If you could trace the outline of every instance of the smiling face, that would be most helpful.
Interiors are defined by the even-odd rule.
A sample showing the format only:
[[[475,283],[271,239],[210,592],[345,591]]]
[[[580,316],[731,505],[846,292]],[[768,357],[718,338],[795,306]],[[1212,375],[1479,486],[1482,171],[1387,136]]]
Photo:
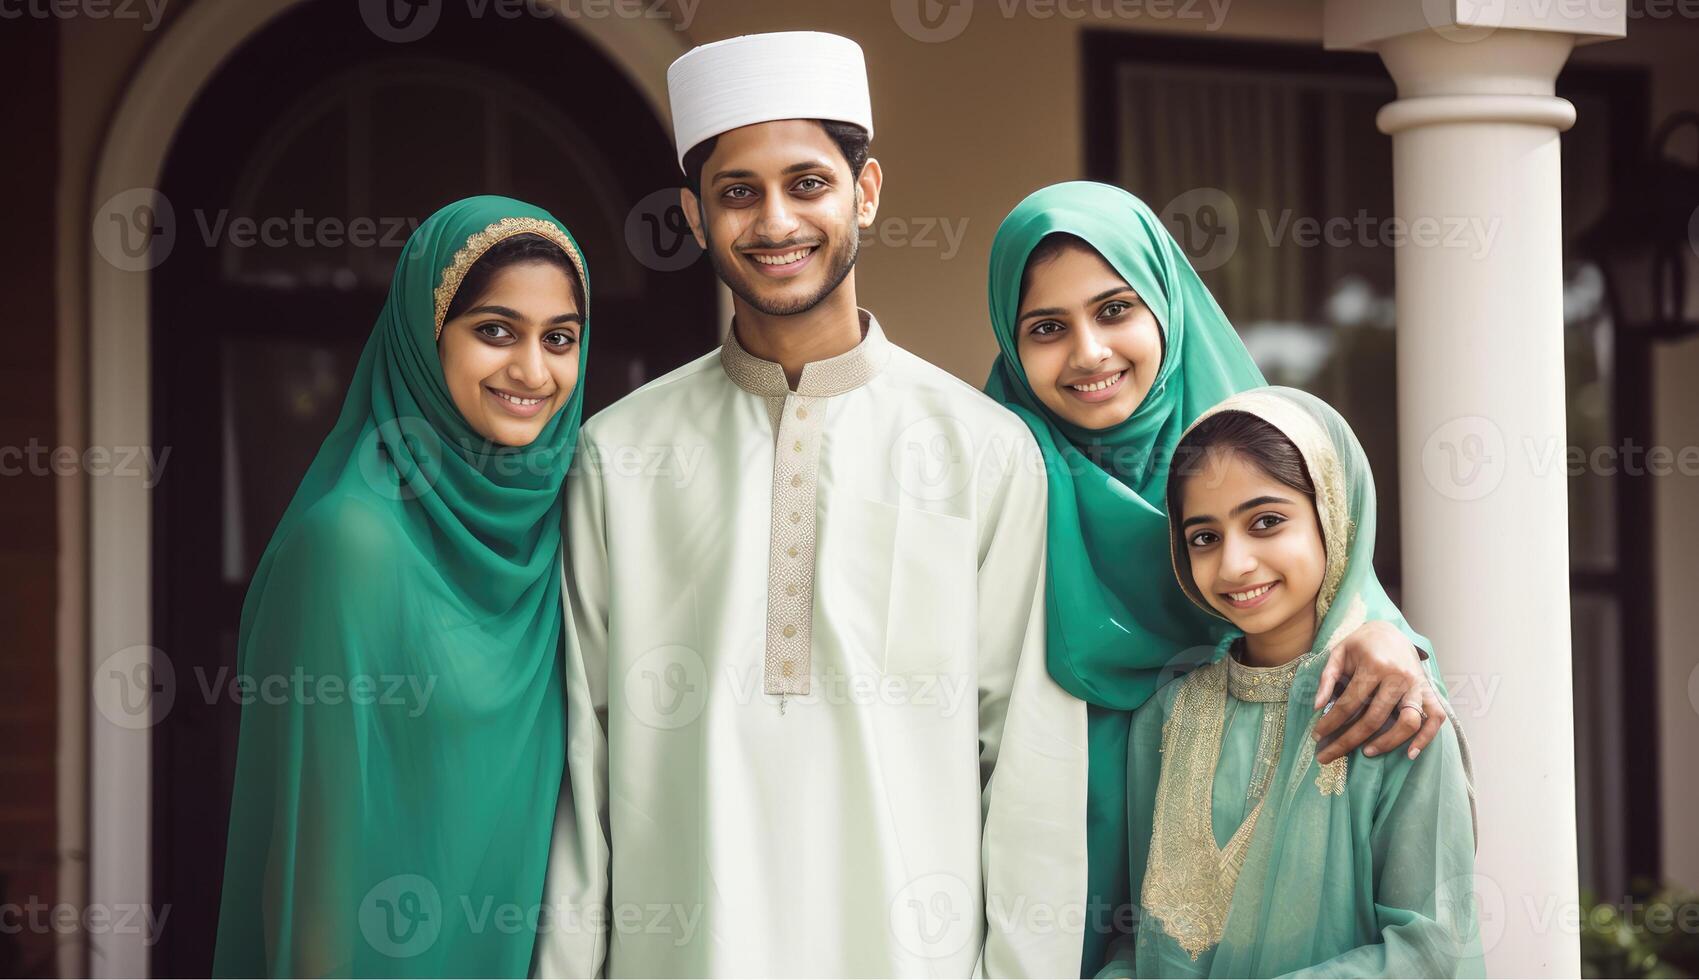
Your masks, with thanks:
[[[1309,649],[1317,627],[1316,600],[1325,574],[1326,554],[1313,497],[1272,477],[1242,451],[1211,447],[1190,462],[1180,497],[1183,540],[1193,580],[1209,605],[1247,635],[1253,651],[1259,646],[1295,656]]]
[[[548,262],[528,261],[503,267],[490,277],[487,288],[463,311],[445,322],[439,341],[439,352],[452,400],[474,430],[487,439],[504,446],[521,447],[531,444],[556,412],[565,407],[577,383],[583,318],[573,282],[561,268]]]
[[[690,189],[681,191],[683,208],[699,243],[707,252],[719,276],[742,302],[768,316],[788,316],[814,309],[850,275],[858,252],[860,230],[871,225],[876,210],[881,176],[877,161],[867,160],[859,177],[853,177],[842,151],[818,121],[783,120],[742,127],[719,135],[701,171],[700,205]]]
[[[1100,254],[1076,238],[1053,252],[1041,246],[1028,263],[1016,329],[1017,351],[1031,387],[1042,403],[1060,418],[1087,429],[1105,429],[1121,423],[1132,415],[1154,383],[1162,362],[1162,331],[1153,312]]]

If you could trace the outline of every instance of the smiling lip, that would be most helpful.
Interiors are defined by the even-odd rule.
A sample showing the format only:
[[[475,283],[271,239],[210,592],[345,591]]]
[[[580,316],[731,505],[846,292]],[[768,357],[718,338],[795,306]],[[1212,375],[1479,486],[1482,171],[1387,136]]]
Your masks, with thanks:
[[[818,250],[819,245],[806,245],[784,250],[747,251],[743,253],[762,274],[771,278],[787,278],[796,274],[808,264]]]
[[[1248,610],[1256,608],[1267,602],[1272,594],[1272,589],[1279,586],[1278,582],[1265,583],[1242,590],[1232,590],[1233,594],[1253,593],[1263,589],[1262,593],[1246,600],[1235,599],[1231,593],[1220,593],[1229,605],[1238,610]]]
[[[1067,392],[1080,400],[1088,402],[1099,402],[1107,400],[1115,396],[1125,382],[1126,369],[1120,371],[1098,374],[1064,386]],[[1081,390],[1082,386],[1092,390]]]
[[[547,406],[549,399],[544,397],[531,397],[485,385],[485,389],[499,407],[514,417],[523,418],[533,418]]]

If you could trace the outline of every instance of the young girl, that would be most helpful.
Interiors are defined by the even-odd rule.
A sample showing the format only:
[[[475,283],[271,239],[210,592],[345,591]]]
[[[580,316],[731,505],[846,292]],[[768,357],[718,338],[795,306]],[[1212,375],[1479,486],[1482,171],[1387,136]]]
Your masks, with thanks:
[[[1346,422],[1325,403],[1301,391],[1273,386],[1235,395],[1204,413],[1179,442],[1166,487],[1173,566],[1181,588],[1199,608],[1230,624],[1225,656],[1163,686],[1133,717],[1129,754],[1130,873],[1140,914],[1135,934],[1122,938],[1103,976],[1481,976],[1484,970],[1473,898],[1474,811],[1459,731],[1448,725],[1423,753],[1350,754],[1322,765],[1311,730],[1323,712],[1312,708],[1327,651],[1368,618],[1403,622],[1374,575],[1375,494],[1366,458]]]
[[[1232,393],[1265,384],[1236,332],[1159,218],[1137,197],[1111,185],[1076,180],[1043,188],[1027,197],[1005,219],[994,238],[990,266],[990,314],[1001,352],[985,390],[1026,421],[1045,457],[1048,484],[1047,661],[1052,678],[1089,707],[1088,893],[1082,974],[1096,975],[1113,935],[1124,929],[1133,884],[1127,881],[1126,757],[1130,714],[1155,691],[1174,657],[1201,643],[1206,654],[1226,626],[1198,609],[1176,587],[1170,570],[1164,493],[1169,459],[1183,431],[1206,409]],[[1428,722],[1407,711],[1369,744],[1378,752],[1427,745],[1444,717],[1411,642],[1426,642],[1384,621],[1361,625],[1330,659],[1329,675],[1353,675],[1347,705],[1412,698],[1423,706]],[[1350,751],[1374,735],[1381,718],[1372,713],[1331,745],[1331,752]]]

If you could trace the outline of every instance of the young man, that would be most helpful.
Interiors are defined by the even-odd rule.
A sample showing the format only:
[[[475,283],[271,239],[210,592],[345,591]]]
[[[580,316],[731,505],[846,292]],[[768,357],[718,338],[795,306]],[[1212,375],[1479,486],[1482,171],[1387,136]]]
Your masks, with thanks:
[[[1043,613],[1046,484],[1031,436],[1017,418],[965,383],[895,346],[856,300],[857,239],[877,214],[883,172],[866,151],[873,128],[861,48],[833,34],[791,33],[739,37],[692,50],[668,71],[685,213],[734,299],[735,322],[722,348],[647,385],[586,423],[566,505],[570,762],[551,856],[549,901],[556,918],[539,938],[536,970],[545,975],[1073,976],[1079,971],[1085,890],[1086,712],[1046,674]]]

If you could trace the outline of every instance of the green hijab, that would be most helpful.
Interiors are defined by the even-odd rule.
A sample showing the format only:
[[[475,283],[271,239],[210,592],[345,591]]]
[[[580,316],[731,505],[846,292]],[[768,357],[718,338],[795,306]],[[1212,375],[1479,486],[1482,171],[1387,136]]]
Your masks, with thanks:
[[[1455,714],[1417,761],[1398,751],[1368,758],[1358,751],[1325,766],[1316,763],[1317,742],[1307,735],[1323,712],[1312,707],[1328,651],[1370,619],[1391,622],[1425,648],[1428,642],[1410,628],[1377,579],[1373,564],[1376,530],[1376,490],[1365,454],[1345,420],[1323,401],[1297,389],[1268,387],[1233,395],[1199,418],[1236,410],[1270,423],[1298,448],[1313,484],[1327,564],[1316,601],[1318,627],[1310,651],[1297,661],[1285,708],[1286,730],[1278,765],[1268,783],[1223,920],[1200,899],[1166,911],[1170,926],[1194,936],[1219,928],[1210,961],[1186,960],[1154,921],[1139,928],[1134,963],[1138,975],[1279,976],[1301,971],[1308,976],[1484,976],[1480,935],[1472,891],[1476,831],[1468,748]],[[1174,700],[1196,675],[1168,687],[1135,720],[1131,782],[1135,832],[1129,876],[1136,882],[1150,879],[1152,811],[1168,807],[1171,820],[1200,805],[1195,794],[1161,791],[1165,721],[1174,718]],[[1176,524],[1170,542],[1173,566],[1182,588],[1200,607],[1217,617],[1191,576],[1183,530]],[[1446,690],[1431,659],[1430,677],[1443,704]]]
[[[1078,180],[1045,187],[1026,198],[1004,219],[991,248],[989,287],[990,316],[1001,349],[985,390],[1020,416],[1033,432],[1046,462],[1049,487],[1047,621],[1047,658],[1050,674],[1063,688],[1088,703],[1090,714],[1088,829],[1090,908],[1082,970],[1092,976],[1105,957],[1110,915],[1127,904],[1125,779],[1129,713],[1145,702],[1182,650],[1212,648],[1223,629],[1182,595],[1169,568],[1164,492],[1171,453],[1183,431],[1202,411],[1231,393],[1265,383],[1239,337],[1171,235],[1147,205],[1119,187]],[[1047,235],[1069,233],[1093,246],[1149,306],[1163,330],[1164,357],[1151,390],[1128,420],[1105,430],[1080,429],[1048,411],[1033,392],[1018,356],[1016,330],[1022,277],[1030,254]]]
[[[588,282],[580,251],[559,220],[524,202],[486,195],[452,203],[427,219],[408,239],[338,420],[299,486],[254,574],[241,615],[236,664],[254,694],[243,706],[214,975],[523,976],[528,972],[564,755],[561,496],[580,426],[589,323],[580,332],[578,387],[530,446],[496,446],[474,431],[452,402],[436,346],[445,311],[469,268],[496,242],[516,234],[535,233],[560,245],[576,268],[587,307]],[[506,928],[517,908],[523,928]]]

